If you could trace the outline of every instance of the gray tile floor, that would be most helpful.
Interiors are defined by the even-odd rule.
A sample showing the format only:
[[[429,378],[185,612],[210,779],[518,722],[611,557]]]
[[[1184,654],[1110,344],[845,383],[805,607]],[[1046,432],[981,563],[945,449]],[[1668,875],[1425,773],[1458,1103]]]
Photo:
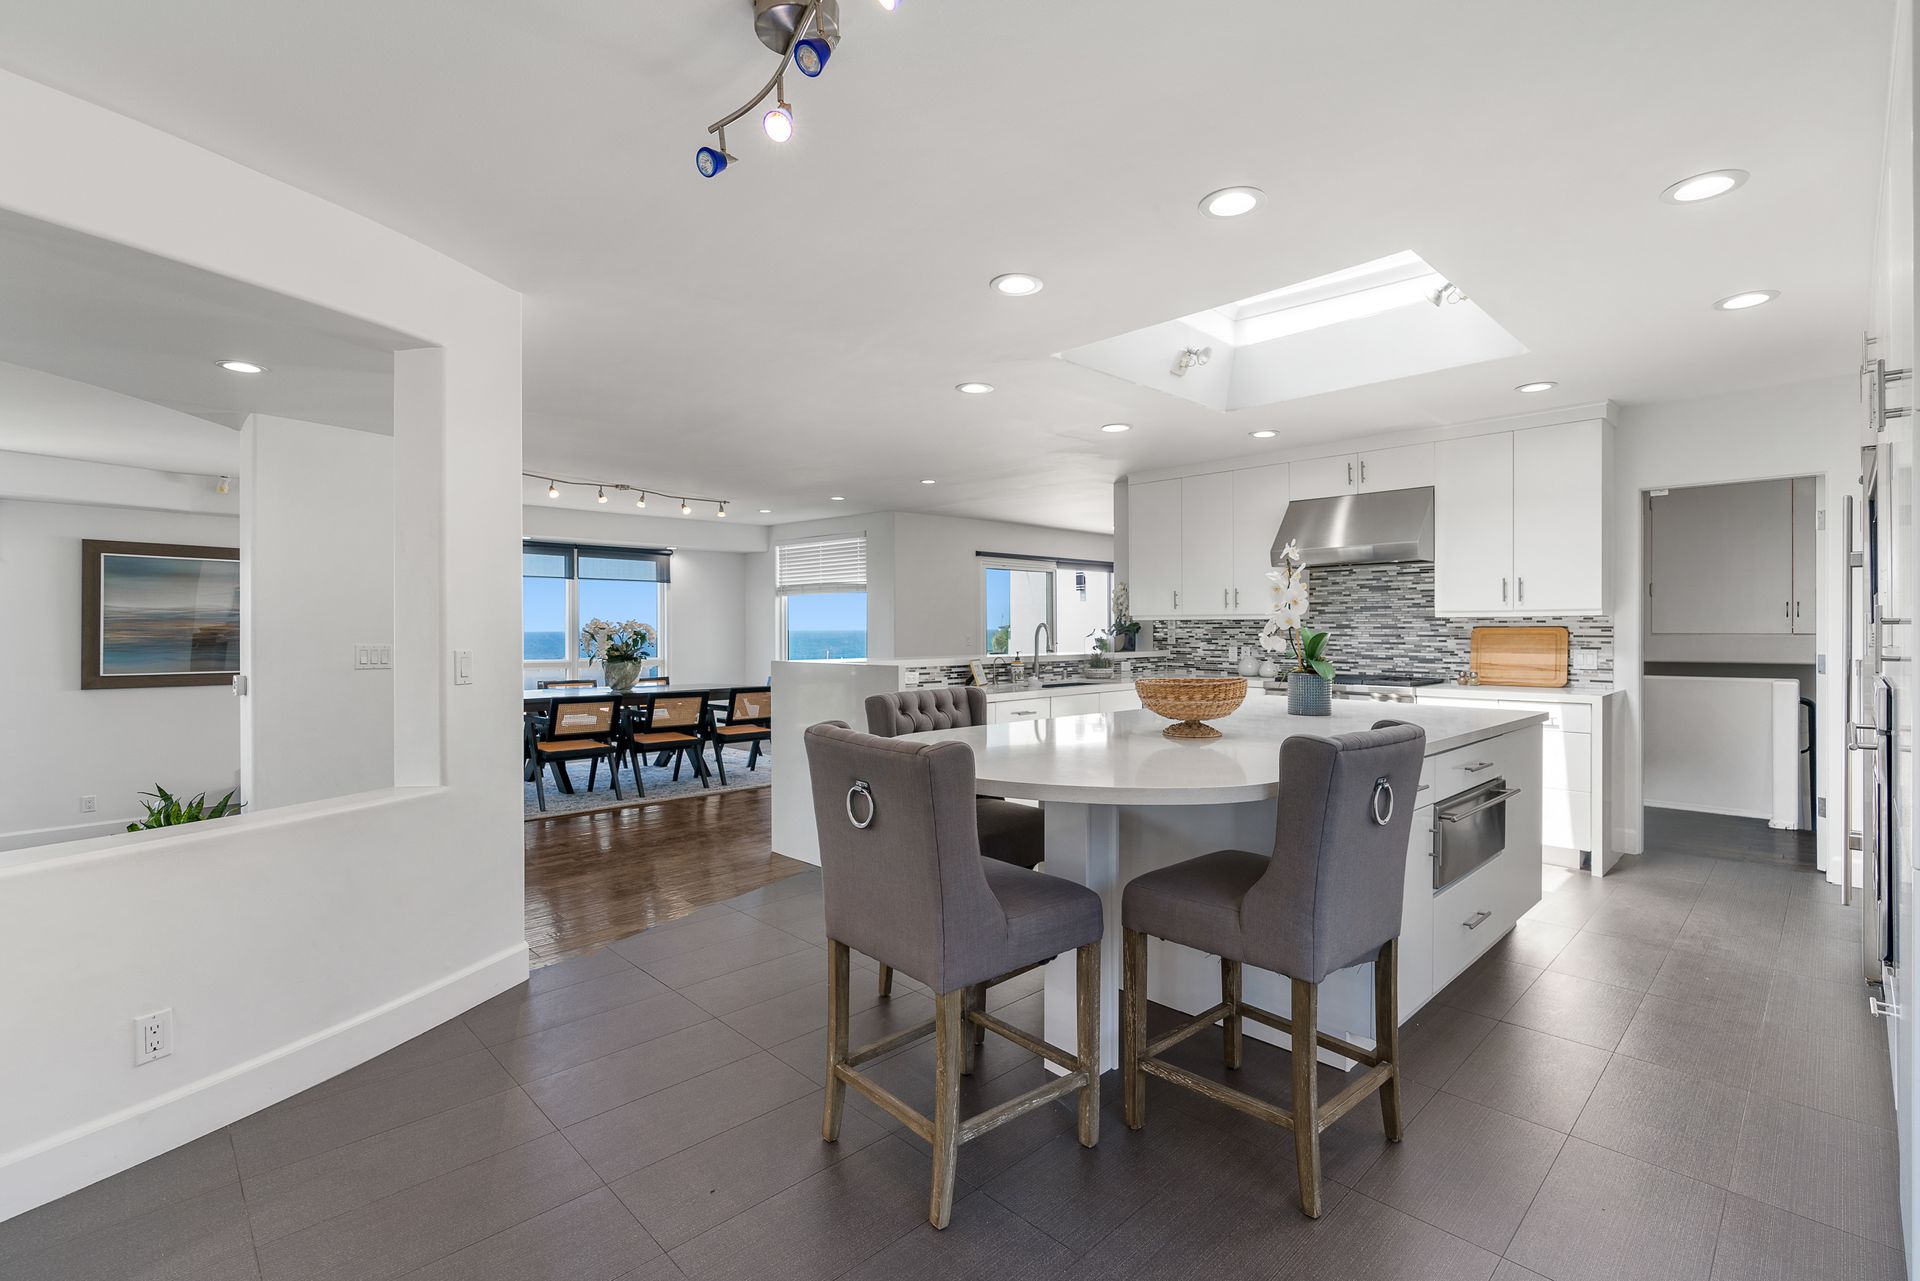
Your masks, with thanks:
[[[629,938],[605,952],[538,971],[528,983],[308,1093],[0,1227],[0,1277],[41,1278],[572,1279],[1198,1277],[1607,1281],[1892,1281],[1903,1274],[1885,1046],[1849,968],[1851,920],[1790,838],[1686,817],[1653,824],[1653,848],[1609,878],[1566,877],[1513,934],[1411,1021],[1405,1034],[1407,1138],[1390,1148],[1373,1107],[1357,1109],[1326,1135],[1327,1213],[1316,1223],[1299,1217],[1288,1137],[1152,1081],[1148,1127],[1136,1135],[1120,1124],[1113,1081],[1099,1149],[1079,1149],[1066,1107],[1046,1108],[963,1149],[954,1225],[941,1235],[926,1226],[926,1149],[856,1095],[836,1148],[817,1136],[825,1012],[818,880],[805,875]],[[1039,1081],[1037,1060],[991,1037],[965,1106],[975,1111]],[[910,982],[880,1003],[869,965],[856,973],[856,1039],[926,1017],[931,1002]],[[876,1065],[880,1079],[917,1106],[930,1104],[931,1049],[922,1043]],[[1287,1055],[1250,1041],[1241,1084],[1285,1099]],[[1012,1023],[1039,1029],[1038,975],[996,989],[991,1001]],[[1225,1075],[1202,1037],[1180,1048],[1194,1070]]]

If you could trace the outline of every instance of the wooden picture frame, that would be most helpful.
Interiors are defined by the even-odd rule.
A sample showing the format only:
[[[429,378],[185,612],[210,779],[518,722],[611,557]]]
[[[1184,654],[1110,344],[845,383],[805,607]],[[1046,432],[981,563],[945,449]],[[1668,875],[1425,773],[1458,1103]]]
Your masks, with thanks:
[[[101,689],[228,685],[239,672],[239,551],[235,548],[94,540],[82,540],[81,689]]]

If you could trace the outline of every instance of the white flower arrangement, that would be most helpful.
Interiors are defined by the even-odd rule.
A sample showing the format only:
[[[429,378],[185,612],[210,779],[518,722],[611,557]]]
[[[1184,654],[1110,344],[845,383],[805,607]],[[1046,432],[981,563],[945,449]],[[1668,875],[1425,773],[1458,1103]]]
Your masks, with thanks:
[[[651,625],[635,619],[617,623],[595,618],[583,625],[580,635],[581,656],[590,661],[602,659],[614,662],[631,662],[653,657],[657,643],[657,633]]]
[[[1266,575],[1272,583],[1273,611],[1260,632],[1259,643],[1262,649],[1274,654],[1288,654],[1295,658],[1298,671],[1316,673],[1331,680],[1335,670],[1321,655],[1328,633],[1306,631],[1305,623],[1309,602],[1307,573],[1296,542],[1290,541],[1282,550],[1277,565]]]

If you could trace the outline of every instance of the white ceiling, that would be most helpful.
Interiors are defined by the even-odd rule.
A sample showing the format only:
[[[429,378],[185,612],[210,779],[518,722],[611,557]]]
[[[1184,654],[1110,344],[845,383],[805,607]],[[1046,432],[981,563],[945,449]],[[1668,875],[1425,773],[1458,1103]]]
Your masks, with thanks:
[[[749,0],[524,4],[508,0],[340,0],[324,5],[63,0],[0,13],[0,65],[141,119],[389,224],[526,292],[526,466],[732,499],[745,520],[782,520],[870,508],[931,510],[1097,529],[1110,527],[1109,481],[1130,470],[1246,454],[1253,427],[1277,429],[1272,447],[1589,402],[1670,400],[1829,375],[1851,368],[1864,321],[1892,0],[1610,0],[1605,5],[1387,0],[1363,5],[1237,0],[1198,4],[908,0],[890,15],[871,0],[843,0],[845,40],[821,79],[788,78],[799,133],[781,150],[747,127],[729,138],[740,163],[712,182],[692,170],[705,127],[760,85],[772,60],[751,34]],[[1223,415],[1053,358],[1054,353],[1408,248],[1444,272],[1529,349],[1528,354]],[[1689,208],[1657,199],[1679,177],[1726,166],[1753,172],[1735,195]],[[1267,204],[1239,221],[1204,219],[1194,206],[1208,190],[1243,183],[1265,188]],[[1712,300],[1751,287],[1781,290],[1773,305],[1736,315],[1709,311]],[[1042,275],[1043,293],[1009,300],[985,285],[1007,270]],[[1515,383],[1557,379],[1557,391],[1518,402]],[[967,378],[996,384],[990,397],[953,392]]]

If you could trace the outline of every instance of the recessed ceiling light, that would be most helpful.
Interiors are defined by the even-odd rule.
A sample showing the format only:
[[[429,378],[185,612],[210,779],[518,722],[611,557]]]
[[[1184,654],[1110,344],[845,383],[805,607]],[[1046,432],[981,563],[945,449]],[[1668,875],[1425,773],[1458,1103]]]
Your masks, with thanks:
[[[1247,186],[1237,186],[1214,191],[1201,200],[1199,206],[1203,213],[1216,218],[1233,218],[1249,213],[1263,201],[1264,193],[1258,188]]]
[[[1718,300],[1713,304],[1714,308],[1725,311],[1735,311],[1749,309],[1766,304],[1779,296],[1779,290],[1758,290],[1738,293]]]
[[[831,496],[829,501],[838,502],[846,501],[843,496]]]
[[[772,514],[772,509],[758,509],[758,514]]]
[[[1534,381],[1518,385],[1515,390],[1521,393],[1538,393],[1550,390],[1558,385],[1553,381]]]
[[[229,372],[239,374],[261,374],[267,372],[267,367],[252,362],[235,359],[217,361],[219,367]]]
[[[1103,432],[1112,434],[1123,433],[1131,430],[1131,424],[1125,423],[1109,423],[1104,425],[1099,429]]]
[[[1270,429],[1263,429],[1250,432],[1249,434],[1252,438],[1259,439],[1269,439],[1277,436],[1277,431]]]
[[[919,484],[926,485],[933,485],[937,484],[937,481],[933,479],[922,479]]]
[[[995,388],[990,384],[979,382],[964,382],[956,385],[956,390],[969,394],[983,394],[992,392]]]
[[[1039,292],[1044,286],[1043,281],[1036,276],[1024,273],[1008,273],[994,277],[990,282],[991,286],[1000,293],[1010,296],[1026,296]]]
[[[1662,199],[1670,203],[1682,204],[1699,202],[1729,193],[1743,185],[1749,178],[1747,171],[1736,169],[1726,169],[1694,175],[1670,186],[1662,193]]]

